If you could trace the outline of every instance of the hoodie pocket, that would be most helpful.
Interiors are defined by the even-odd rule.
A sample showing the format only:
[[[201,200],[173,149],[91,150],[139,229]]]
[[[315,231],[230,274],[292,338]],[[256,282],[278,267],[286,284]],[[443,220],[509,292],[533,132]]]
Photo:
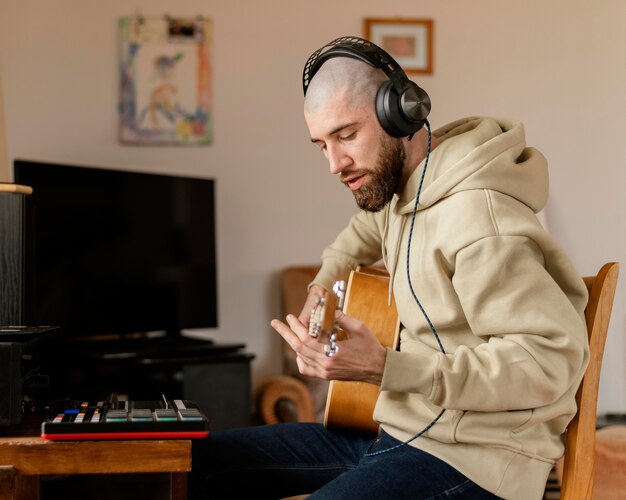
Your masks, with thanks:
[[[456,443],[456,431],[458,424],[461,420],[465,412],[458,410],[453,410],[447,409],[441,419],[430,428],[427,433],[427,436],[440,442],[449,444]]]
[[[465,443],[478,443],[486,445],[497,445],[510,447],[521,450],[521,446],[513,436],[528,425],[532,418],[533,410],[529,409],[524,410],[520,410],[496,412],[484,412],[466,411],[460,419],[456,427],[455,436],[456,442]]]

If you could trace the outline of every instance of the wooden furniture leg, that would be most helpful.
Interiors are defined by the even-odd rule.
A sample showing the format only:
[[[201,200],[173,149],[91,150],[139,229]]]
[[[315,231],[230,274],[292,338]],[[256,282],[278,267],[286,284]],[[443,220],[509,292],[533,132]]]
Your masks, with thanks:
[[[181,473],[170,473],[170,496],[171,500],[187,500],[187,475],[186,471]]]
[[[41,496],[41,483],[39,475],[28,475],[16,474],[15,483],[14,500],[39,500]]]
[[[0,498],[5,499],[13,499],[14,497],[15,480],[16,472],[13,466],[0,466]]]

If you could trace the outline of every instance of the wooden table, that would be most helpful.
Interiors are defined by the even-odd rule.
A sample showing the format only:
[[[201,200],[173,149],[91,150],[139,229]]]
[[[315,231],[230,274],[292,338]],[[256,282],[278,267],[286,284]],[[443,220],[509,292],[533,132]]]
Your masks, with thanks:
[[[38,437],[2,437],[0,441],[0,499],[38,500],[40,496],[40,475],[51,475],[125,473],[170,473],[170,499],[183,500],[187,495],[187,474],[191,469],[191,440],[148,440],[52,442]]]

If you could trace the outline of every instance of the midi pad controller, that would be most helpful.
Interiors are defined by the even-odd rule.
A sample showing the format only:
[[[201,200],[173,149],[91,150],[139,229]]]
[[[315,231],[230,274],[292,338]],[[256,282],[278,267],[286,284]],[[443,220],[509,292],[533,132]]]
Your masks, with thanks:
[[[52,406],[48,416],[42,424],[41,435],[43,439],[60,441],[79,440],[163,439],[181,439],[204,438],[209,434],[209,420],[193,401],[177,399],[169,400],[163,395],[159,401],[120,401],[114,393],[105,401],[94,402],[75,400],[63,400]]]

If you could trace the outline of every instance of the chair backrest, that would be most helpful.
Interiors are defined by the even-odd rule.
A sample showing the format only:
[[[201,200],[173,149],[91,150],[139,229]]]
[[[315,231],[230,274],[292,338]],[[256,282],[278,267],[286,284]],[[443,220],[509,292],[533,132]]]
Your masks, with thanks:
[[[307,285],[312,282],[319,270],[320,265],[302,266],[289,267],[284,269],[281,274],[281,290],[282,294],[281,301],[282,316],[283,318],[288,314],[299,315],[304,304],[308,294]],[[283,373],[290,375],[295,375],[299,373],[295,354],[286,342],[283,342]]]
[[[620,266],[616,263],[606,263],[600,270],[596,276],[583,278],[589,291],[589,299],[585,312],[590,348],[590,361],[576,396],[578,408],[577,412],[567,429],[562,481],[561,482],[561,500],[590,500],[593,495],[593,484],[595,468],[595,441],[598,387],[603,354]]]
[[[282,271],[281,276],[282,306],[282,315],[290,314],[299,315],[308,293],[307,289],[307,285],[312,282],[319,270],[320,265],[313,265],[295,266],[286,268]]]

